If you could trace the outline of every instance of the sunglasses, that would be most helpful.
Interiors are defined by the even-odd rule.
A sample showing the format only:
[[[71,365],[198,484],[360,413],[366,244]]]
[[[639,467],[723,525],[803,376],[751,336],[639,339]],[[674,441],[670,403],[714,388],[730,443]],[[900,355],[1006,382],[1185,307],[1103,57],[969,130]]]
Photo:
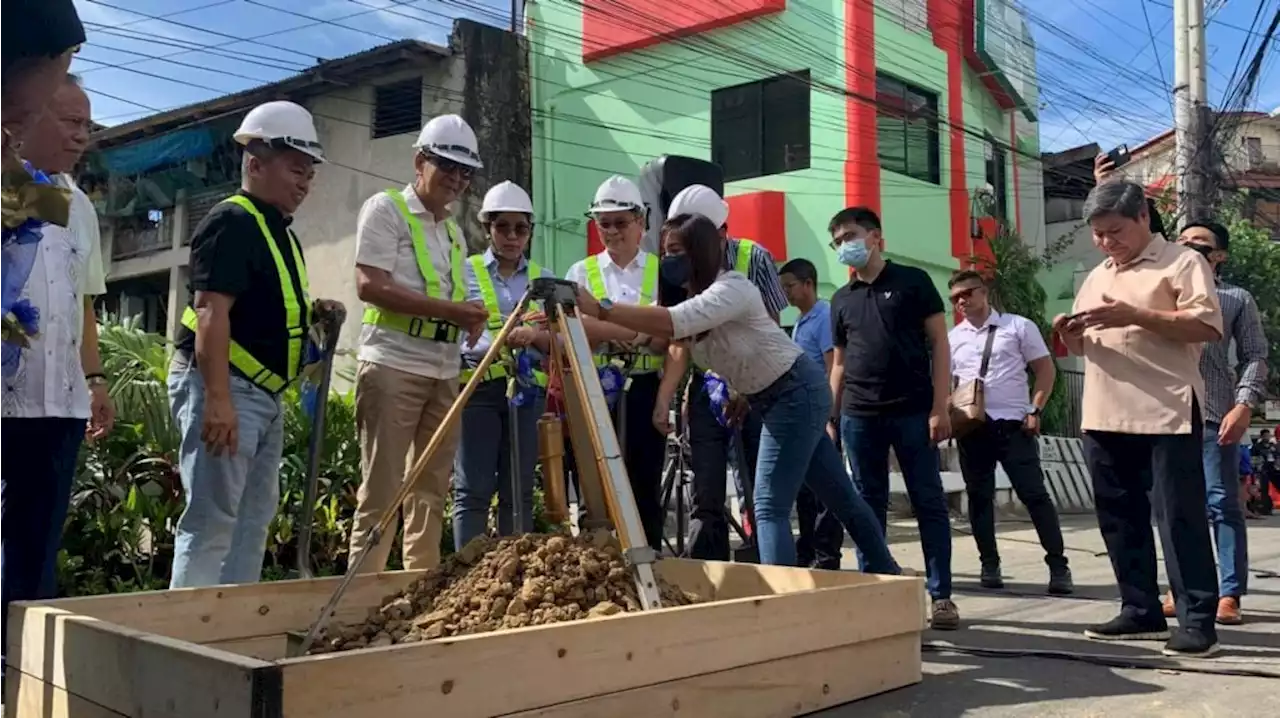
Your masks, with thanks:
[[[493,233],[503,235],[513,235],[519,238],[524,238],[530,236],[532,229],[530,224],[521,223],[513,225],[505,222],[498,222],[491,225]]]
[[[983,288],[979,287],[971,287],[966,289],[960,290],[954,293],[950,296],[950,300],[953,304],[957,303],[961,300],[967,300],[971,298],[975,292]]]
[[[474,168],[445,158],[423,152],[423,155],[426,160],[443,173],[457,176],[465,180],[470,180],[474,173]]]

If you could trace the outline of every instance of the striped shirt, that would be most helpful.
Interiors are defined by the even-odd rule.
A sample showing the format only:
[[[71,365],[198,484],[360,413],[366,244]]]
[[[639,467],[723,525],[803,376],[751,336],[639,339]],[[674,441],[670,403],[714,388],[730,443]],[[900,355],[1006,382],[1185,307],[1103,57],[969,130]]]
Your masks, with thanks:
[[[1252,294],[1241,288],[1218,279],[1216,288],[1223,315],[1223,338],[1216,342],[1204,344],[1199,366],[1205,385],[1204,417],[1207,422],[1220,423],[1228,412],[1239,403],[1253,408],[1261,404],[1266,392],[1268,345],[1262,326],[1259,312]],[[1237,364],[1241,368],[1237,378],[1236,367],[1232,365],[1229,350],[1234,340]]]
[[[771,316],[778,316],[789,305],[786,296],[781,286],[777,269],[771,253],[760,243],[754,242],[751,250],[748,267],[745,273],[747,277],[758,289],[766,309]],[[741,239],[730,239],[726,242],[724,270],[735,271],[738,250]]]

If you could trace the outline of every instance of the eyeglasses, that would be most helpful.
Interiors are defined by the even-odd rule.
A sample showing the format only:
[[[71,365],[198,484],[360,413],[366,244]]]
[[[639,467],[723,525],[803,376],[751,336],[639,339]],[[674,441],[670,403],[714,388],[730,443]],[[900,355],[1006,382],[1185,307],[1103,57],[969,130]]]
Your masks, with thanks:
[[[634,219],[629,218],[610,221],[596,221],[597,226],[601,232],[607,233],[616,231],[620,232],[624,230],[634,222]]]
[[[491,229],[495,234],[506,235],[513,235],[522,239],[530,236],[532,229],[530,224],[521,223],[513,225],[505,222],[499,222],[491,224]]]
[[[474,173],[474,168],[449,159],[431,154],[424,151],[422,156],[440,171],[446,174],[454,175],[466,180],[470,180]]]
[[[971,287],[957,291],[951,294],[950,301],[954,304],[962,300],[968,300],[972,297],[974,293],[983,288],[981,287]]]
[[[856,232],[848,232],[835,236],[828,244],[829,248],[835,249],[844,243],[858,239],[858,236]]]

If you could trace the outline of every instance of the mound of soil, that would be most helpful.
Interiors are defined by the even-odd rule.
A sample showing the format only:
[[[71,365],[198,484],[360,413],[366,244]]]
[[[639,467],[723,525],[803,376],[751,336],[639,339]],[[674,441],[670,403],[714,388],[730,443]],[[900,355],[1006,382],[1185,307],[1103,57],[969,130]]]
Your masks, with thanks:
[[[635,584],[615,537],[604,530],[573,537],[560,534],[533,534],[501,539],[479,537],[400,593],[386,598],[380,606],[371,609],[365,622],[348,625],[332,623],[311,648],[312,654],[382,646],[599,617],[641,610]],[[659,580],[663,607],[689,605],[704,600]]]

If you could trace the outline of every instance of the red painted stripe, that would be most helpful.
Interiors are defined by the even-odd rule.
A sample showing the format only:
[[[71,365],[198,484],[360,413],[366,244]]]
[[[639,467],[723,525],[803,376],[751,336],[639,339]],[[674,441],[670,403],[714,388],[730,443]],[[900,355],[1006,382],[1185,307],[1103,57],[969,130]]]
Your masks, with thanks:
[[[585,63],[655,45],[660,43],[725,27],[754,18],[782,12],[786,7],[786,0],[683,0],[677,3],[670,0],[584,0],[583,5],[582,56]]]
[[[875,98],[875,18],[874,3],[869,0],[845,0],[845,49],[846,83],[849,94],[846,98],[847,130],[845,172],[845,206],[866,206],[880,213],[880,167],[878,162],[876,108],[875,103],[867,98]]]
[[[966,182],[965,153],[963,78],[963,52],[966,23],[971,27],[973,20],[971,0],[930,0],[929,7],[930,21],[934,42],[946,54],[947,82],[947,118],[949,125],[950,154],[949,197],[951,220],[951,253],[963,266],[968,264],[972,253],[969,222],[970,200]],[[968,7],[967,16],[963,11],[962,4]],[[967,35],[973,36],[970,27]]]

